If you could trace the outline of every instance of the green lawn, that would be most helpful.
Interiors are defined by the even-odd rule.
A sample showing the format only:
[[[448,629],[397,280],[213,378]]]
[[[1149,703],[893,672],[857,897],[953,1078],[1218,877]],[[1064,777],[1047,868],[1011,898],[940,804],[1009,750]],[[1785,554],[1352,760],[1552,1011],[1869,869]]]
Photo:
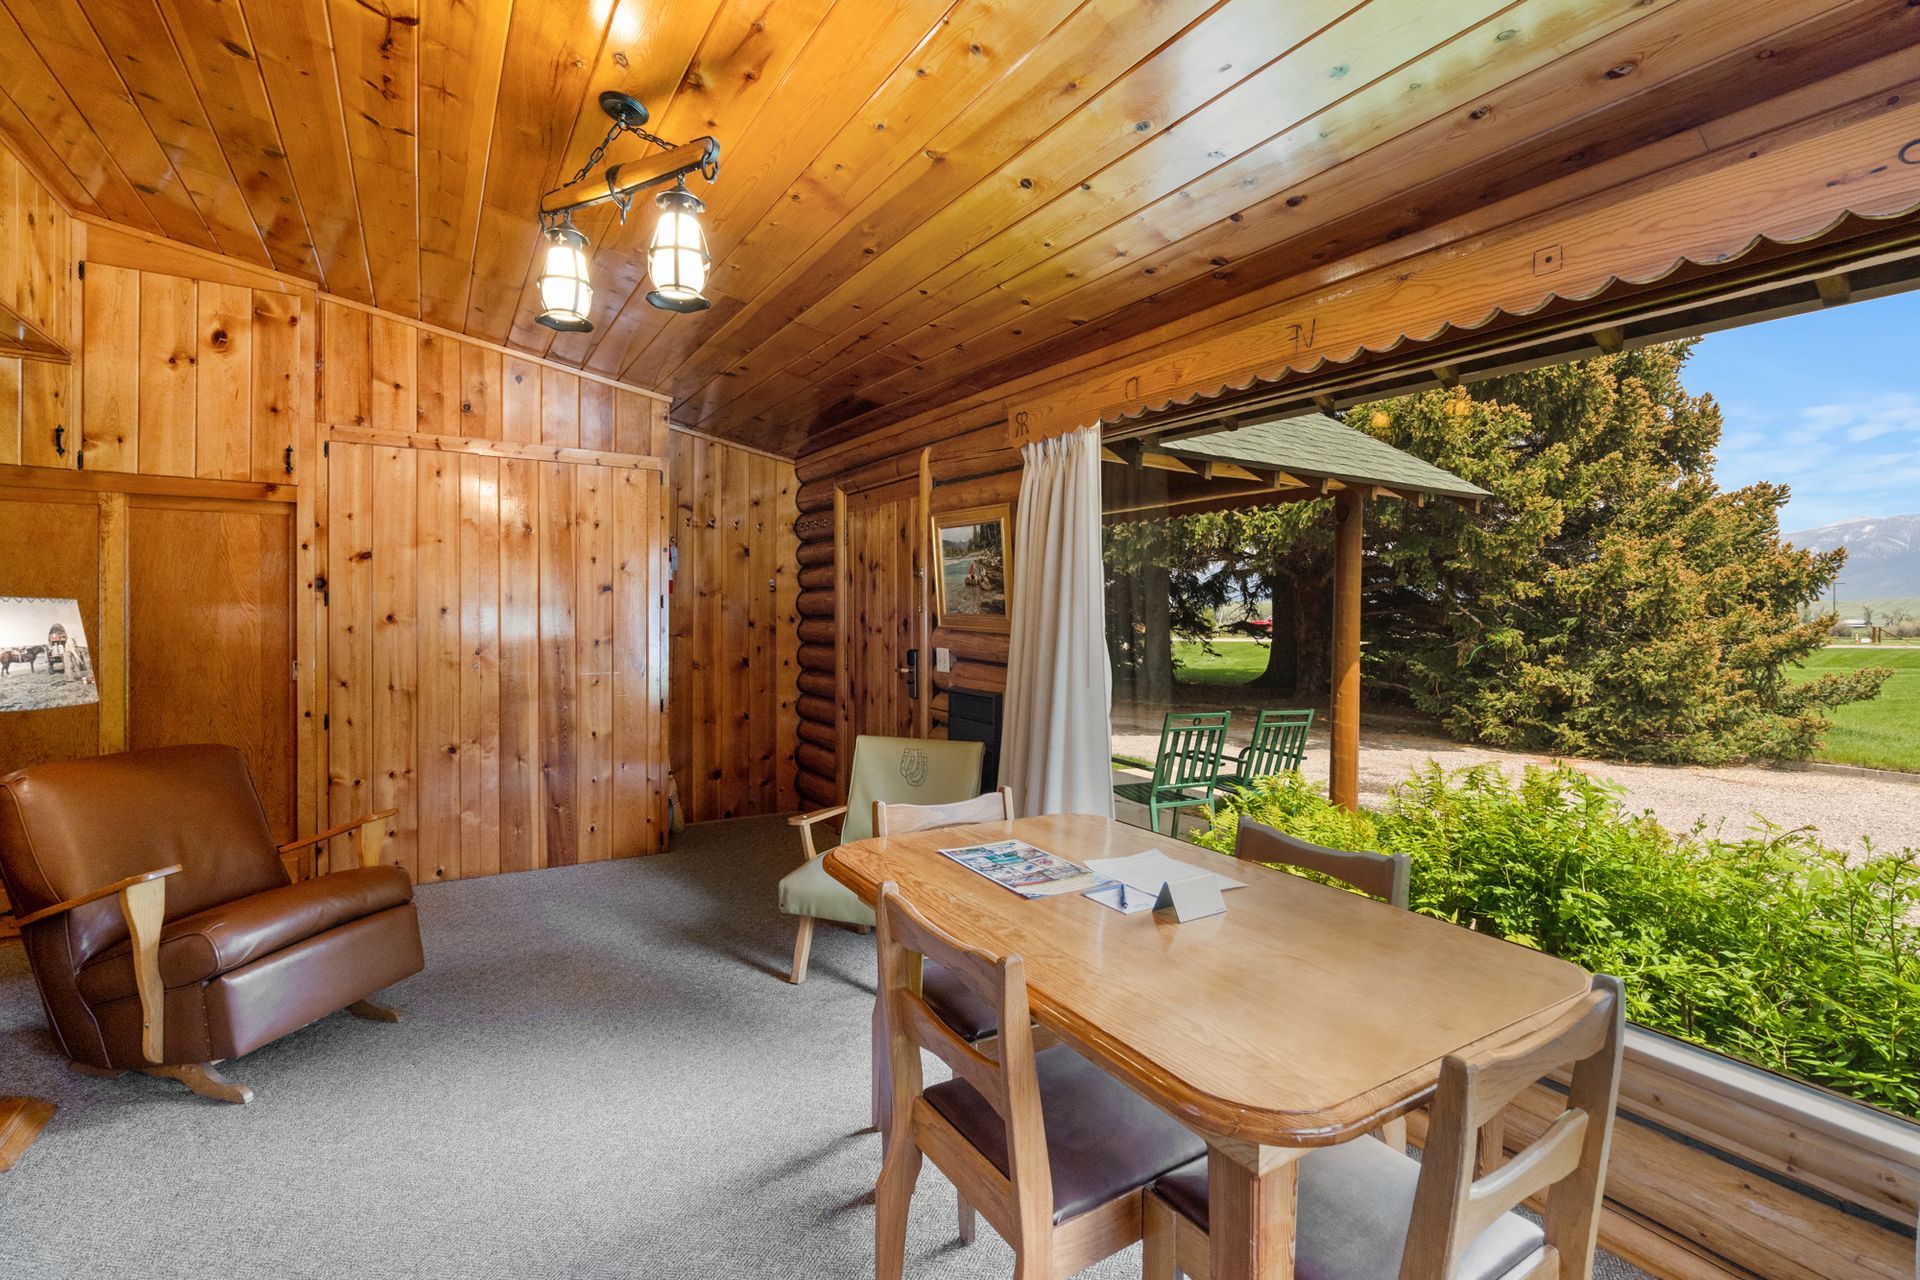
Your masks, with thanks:
[[[1920,773],[1920,647],[1891,645],[1881,648],[1832,648],[1815,653],[1801,673],[1802,679],[1827,671],[1877,666],[1891,667],[1895,672],[1874,701],[1841,707],[1832,716],[1834,723],[1815,759]],[[1216,639],[1211,655],[1197,642],[1175,641],[1173,648],[1179,682],[1197,685],[1239,685],[1254,679],[1266,669],[1267,649],[1264,644],[1242,639]]]
[[[1268,646],[1252,639],[1224,638],[1213,641],[1214,654],[1208,654],[1199,642],[1175,640],[1171,646],[1176,668],[1176,678],[1180,683],[1200,685],[1240,685],[1255,679],[1265,671],[1268,657]]]
[[[1806,678],[1823,672],[1881,666],[1895,671],[1874,701],[1843,706],[1832,713],[1833,725],[1815,758],[1833,762],[1915,772],[1920,772],[1920,649],[1887,647],[1883,648],[1828,648],[1812,656],[1802,674]]]

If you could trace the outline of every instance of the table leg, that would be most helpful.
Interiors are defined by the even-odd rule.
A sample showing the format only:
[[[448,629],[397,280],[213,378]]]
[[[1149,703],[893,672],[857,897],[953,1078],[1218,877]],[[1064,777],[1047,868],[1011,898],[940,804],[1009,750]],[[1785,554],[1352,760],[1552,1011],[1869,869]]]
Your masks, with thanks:
[[[1289,1280],[1293,1277],[1298,1167],[1303,1150],[1232,1143],[1209,1144],[1209,1233],[1213,1280]]]

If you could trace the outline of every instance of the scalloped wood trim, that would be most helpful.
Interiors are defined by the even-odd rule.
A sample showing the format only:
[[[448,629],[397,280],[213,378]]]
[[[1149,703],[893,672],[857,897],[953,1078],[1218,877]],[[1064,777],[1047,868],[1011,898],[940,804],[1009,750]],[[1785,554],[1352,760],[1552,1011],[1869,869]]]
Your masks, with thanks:
[[[1007,436],[1014,447],[1098,422],[1114,421],[1393,350],[1409,341],[1430,341],[1450,331],[1479,329],[1502,316],[1527,316],[1554,302],[1588,300],[1617,283],[1651,285],[1689,264],[1724,265],[1767,243],[1797,243],[1821,236],[1845,218],[1892,219],[1920,210],[1920,99],[1896,94],[1867,111],[1841,112],[1832,127],[1814,134],[1796,128],[1787,139],[1750,141],[1654,182],[1601,194],[1564,210],[1324,286],[1266,311],[1260,320],[1223,328],[1142,361],[1114,367],[1011,408]]]

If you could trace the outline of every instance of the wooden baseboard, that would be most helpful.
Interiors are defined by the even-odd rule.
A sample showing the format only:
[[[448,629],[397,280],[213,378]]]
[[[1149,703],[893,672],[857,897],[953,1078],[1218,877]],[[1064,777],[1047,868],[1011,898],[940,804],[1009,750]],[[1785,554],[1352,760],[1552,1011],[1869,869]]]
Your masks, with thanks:
[[[0,1171],[10,1170],[34,1143],[57,1109],[53,1103],[37,1098],[0,1097]]]

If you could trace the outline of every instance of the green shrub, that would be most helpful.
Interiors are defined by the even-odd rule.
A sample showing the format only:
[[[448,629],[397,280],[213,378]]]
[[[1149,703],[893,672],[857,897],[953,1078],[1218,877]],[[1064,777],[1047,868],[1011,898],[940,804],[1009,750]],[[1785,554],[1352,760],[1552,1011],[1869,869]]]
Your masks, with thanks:
[[[1649,1028],[1841,1091],[1910,1116],[1920,1115],[1920,856],[1914,850],[1849,858],[1802,831],[1762,827],[1733,840],[1699,829],[1675,836],[1647,815],[1626,812],[1619,788],[1569,768],[1530,768],[1516,781],[1492,765],[1451,772],[1431,763],[1394,788],[1384,810],[1347,814],[1295,775],[1263,780],[1253,792],[1219,805],[1197,843],[1230,853],[1240,813],[1324,846],[1408,853],[1412,861],[1413,909],[1521,943],[1624,980],[1630,1018]]]

